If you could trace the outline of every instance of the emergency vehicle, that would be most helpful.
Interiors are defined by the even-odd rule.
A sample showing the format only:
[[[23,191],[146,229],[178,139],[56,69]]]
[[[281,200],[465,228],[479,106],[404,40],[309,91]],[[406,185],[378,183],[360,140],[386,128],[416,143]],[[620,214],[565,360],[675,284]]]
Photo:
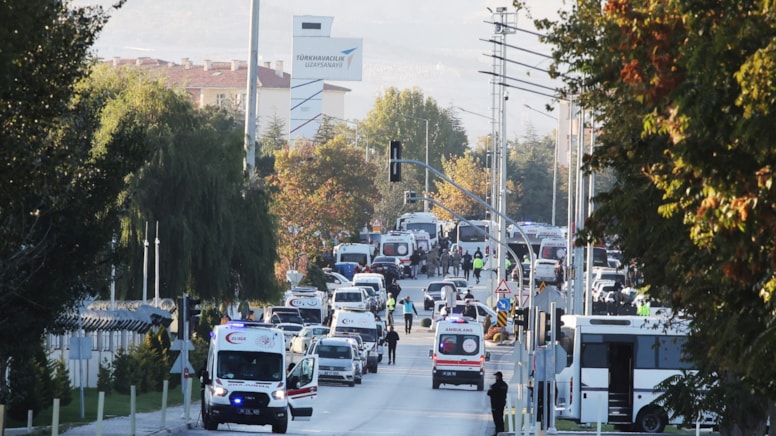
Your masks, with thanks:
[[[361,337],[367,352],[367,367],[370,372],[376,373],[378,369],[378,363],[381,359],[381,347],[378,347],[378,339],[380,335],[374,314],[366,310],[343,309],[335,310],[332,316],[331,328],[329,336],[356,334]]]
[[[287,433],[289,417],[294,420],[309,420],[313,413],[313,402],[318,392],[318,372],[317,356],[313,355],[303,357],[287,375],[286,370],[286,350],[283,332],[264,323],[248,322],[231,322],[224,325],[215,326],[211,335],[206,366],[201,375],[202,388],[201,401],[201,411],[204,429],[216,431],[220,423],[231,423],[253,425],[272,425],[272,433]]]
[[[371,265],[373,259],[375,254],[375,248],[372,244],[352,243],[341,243],[333,247],[333,254],[335,263],[354,262],[363,265]]]
[[[414,233],[410,232],[397,231],[393,231],[386,234],[381,238],[380,245],[380,254],[383,256],[390,256],[399,259],[402,264],[404,275],[411,276],[410,267],[410,257],[417,248],[417,242]]]
[[[485,362],[490,360],[490,352],[485,351],[485,344],[483,326],[477,322],[458,317],[450,317],[437,323],[434,340],[434,348],[428,352],[432,360],[432,389],[438,389],[441,384],[464,385],[476,385],[478,391],[484,390],[485,368]]]
[[[328,300],[328,295],[314,288],[304,288],[300,289],[296,288],[285,294],[285,306],[299,309],[299,312],[306,325],[317,324],[323,324],[327,319],[330,314],[330,310]]]

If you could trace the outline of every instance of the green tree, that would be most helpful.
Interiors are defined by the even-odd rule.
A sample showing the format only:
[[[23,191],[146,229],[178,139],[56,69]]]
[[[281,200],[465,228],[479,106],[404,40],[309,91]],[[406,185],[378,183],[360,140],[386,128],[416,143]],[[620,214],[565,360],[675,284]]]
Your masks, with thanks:
[[[368,113],[362,124],[372,146],[377,150],[377,154],[387,154],[388,145],[391,140],[400,140],[403,144],[403,158],[426,162],[426,120],[428,120],[428,164],[438,170],[442,168],[442,160],[452,156],[462,156],[467,148],[466,136],[454,111],[440,108],[433,98],[424,96],[418,88],[401,90],[391,87],[375,100],[374,108]],[[419,186],[425,186],[425,169],[416,175]],[[432,172],[429,181],[434,180]],[[432,190],[433,184],[428,187]]]
[[[616,179],[612,191],[597,197],[595,214],[587,223],[586,238],[600,238],[610,232],[618,235],[626,257],[640,257],[651,295],[667,300],[693,319],[688,353],[701,372],[688,379],[666,398],[677,402],[692,396],[677,391],[698,392],[701,387],[710,389],[703,406],[721,415],[721,434],[755,434],[765,426],[766,408],[750,406],[776,400],[773,365],[775,328],[773,321],[776,253],[773,176],[772,103],[776,90],[769,81],[776,71],[773,44],[776,31],[768,5],[754,1],[713,3],[669,1],[609,2],[602,11],[600,1],[581,1],[557,23],[541,22],[549,32],[548,41],[555,44],[556,69],[563,63],[580,76],[566,75],[570,94],[579,94],[584,105],[595,110],[602,123],[598,147],[586,162],[588,170],[614,169]],[[684,401],[675,408],[697,413]]]
[[[101,255],[109,245],[122,205],[117,199],[125,177],[142,163],[144,154],[141,147],[131,147],[117,141],[104,141],[105,154],[96,149],[94,133],[100,107],[85,109],[78,84],[89,70],[89,49],[108,17],[102,8],[77,8],[64,1],[31,0],[0,2],[0,13],[4,23],[0,32],[0,86],[0,160],[3,170],[0,180],[0,277],[0,326],[13,333],[0,342],[0,373],[6,374],[14,356],[25,356],[40,341],[44,330],[63,308],[71,307],[85,293],[94,293],[105,285],[106,270]],[[21,395],[10,391],[7,377],[0,377],[0,402]],[[30,385],[18,385],[21,389],[30,390]]]
[[[97,137],[101,141],[122,141],[150,152],[145,165],[126,178],[126,187],[120,198],[125,205],[120,228],[117,258],[126,260],[121,267],[118,281],[119,297],[139,299],[143,281],[143,239],[156,240],[158,227],[160,270],[165,271],[160,281],[160,297],[174,298],[184,292],[214,301],[232,301],[239,295],[243,298],[261,298],[278,287],[273,277],[275,250],[274,222],[268,213],[269,195],[260,186],[247,184],[242,168],[242,134],[238,124],[226,112],[211,108],[205,111],[195,111],[184,92],[167,88],[164,83],[154,80],[135,70],[103,66],[95,70],[86,86],[90,95],[105,101]],[[155,262],[155,250],[149,250],[149,262]]]

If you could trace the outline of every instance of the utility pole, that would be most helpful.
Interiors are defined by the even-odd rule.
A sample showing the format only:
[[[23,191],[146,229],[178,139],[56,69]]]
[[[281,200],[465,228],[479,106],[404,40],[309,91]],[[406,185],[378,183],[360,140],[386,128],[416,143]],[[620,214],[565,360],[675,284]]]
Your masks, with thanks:
[[[247,94],[245,128],[245,136],[244,149],[245,153],[244,164],[244,170],[247,170],[249,178],[253,177],[255,164],[256,125],[257,87],[258,59],[259,12],[260,6],[260,0],[252,0],[249,39],[249,56],[247,76]]]

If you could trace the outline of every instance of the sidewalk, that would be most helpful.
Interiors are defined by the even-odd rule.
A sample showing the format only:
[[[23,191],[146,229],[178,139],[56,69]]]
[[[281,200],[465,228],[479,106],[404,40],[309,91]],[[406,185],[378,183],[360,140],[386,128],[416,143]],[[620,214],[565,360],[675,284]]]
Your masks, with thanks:
[[[194,402],[190,407],[190,420],[184,419],[184,409],[183,405],[166,408],[165,424],[162,428],[162,410],[135,414],[135,435],[181,435],[198,424],[199,412],[199,402]],[[131,434],[131,423],[130,416],[102,420],[102,436],[126,436]],[[68,436],[92,436],[97,435],[97,423],[93,422],[82,426],[72,428],[60,434]],[[14,429],[5,429],[5,436],[13,435],[23,435],[28,434],[26,428],[18,428]]]

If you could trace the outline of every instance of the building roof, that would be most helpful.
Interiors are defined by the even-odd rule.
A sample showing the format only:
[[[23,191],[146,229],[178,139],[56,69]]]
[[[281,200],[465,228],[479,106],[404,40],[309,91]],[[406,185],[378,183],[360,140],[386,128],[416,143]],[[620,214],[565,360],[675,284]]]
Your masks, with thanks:
[[[214,89],[222,89],[247,88],[247,61],[234,60],[227,62],[204,61],[203,65],[196,65],[187,58],[183,58],[179,64],[164,60],[145,57],[140,57],[135,59],[114,58],[110,61],[105,62],[117,67],[134,67],[158,74],[170,83],[181,86],[188,90],[209,88]],[[269,62],[265,62],[263,66],[258,66],[258,87],[266,89],[290,89],[291,75],[283,71],[284,63],[276,60],[274,69]],[[349,92],[351,89],[324,83],[324,91],[332,91]]]

